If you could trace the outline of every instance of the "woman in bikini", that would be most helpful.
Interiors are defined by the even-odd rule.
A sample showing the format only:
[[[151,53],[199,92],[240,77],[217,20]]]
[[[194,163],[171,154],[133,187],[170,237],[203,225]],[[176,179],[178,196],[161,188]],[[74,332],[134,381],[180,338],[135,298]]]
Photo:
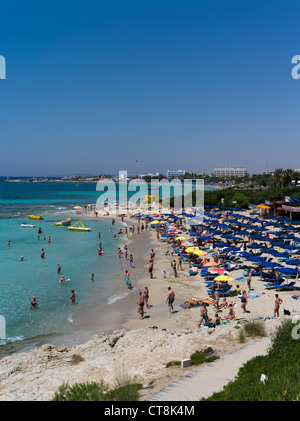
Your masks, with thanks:
[[[279,317],[279,311],[280,305],[283,301],[279,296],[278,294],[275,294],[275,302],[274,313],[274,317]]]

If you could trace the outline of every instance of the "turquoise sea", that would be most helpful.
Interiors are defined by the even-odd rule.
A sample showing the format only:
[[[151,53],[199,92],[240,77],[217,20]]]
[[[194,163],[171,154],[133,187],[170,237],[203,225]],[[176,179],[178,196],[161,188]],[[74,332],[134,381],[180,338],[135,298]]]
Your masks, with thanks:
[[[120,224],[111,225],[111,218],[85,221],[85,225],[91,227],[91,232],[73,232],[64,227],[56,227],[54,223],[68,216],[70,211],[74,212],[74,206],[96,203],[100,194],[96,189],[96,183],[52,182],[3,182],[0,178],[0,313],[6,320],[6,338],[0,339],[0,357],[10,352],[29,349],[46,342],[59,343],[62,337],[82,338],[72,323],[78,314],[84,314],[89,308],[97,308],[100,313],[112,302],[128,294],[125,283],[120,277],[126,268],[124,259],[118,259],[117,249],[130,241],[123,235],[117,235]],[[61,265],[61,272],[70,283],[58,284],[61,275],[57,274],[57,263]],[[35,295],[39,308],[35,311],[30,310],[31,297]],[[41,221],[29,220],[28,214],[40,215],[45,218]],[[76,294],[76,305],[70,304],[70,296],[72,288]],[[21,228],[23,222],[34,224],[36,228]],[[104,256],[98,255],[99,240],[104,250]],[[72,222],[80,221],[80,215],[73,215]],[[40,258],[42,247],[45,251],[45,259]],[[46,240],[37,232],[40,226]],[[94,283],[89,279],[94,272]],[[97,238],[101,231],[101,240]],[[126,198],[119,198],[120,203]],[[51,242],[46,241],[51,237]],[[111,226],[113,231],[109,232]],[[20,261],[22,255],[24,260]]]
[[[124,295],[127,289],[116,276],[125,269],[125,263],[117,255],[117,249],[129,240],[117,234],[120,224],[111,225],[111,218],[104,220],[90,220],[83,223],[91,228],[91,232],[73,232],[64,227],[55,226],[55,222],[65,218],[66,212],[72,211],[75,205],[82,205],[95,202],[99,195],[95,188],[95,183],[6,183],[0,182],[0,313],[6,320],[6,339],[0,339],[0,356],[6,350],[15,349],[22,350],[46,342],[51,338],[51,342],[59,341],[62,335],[75,335],[73,321],[77,314],[84,311],[89,306],[105,306],[116,298],[116,290]],[[70,283],[58,284],[61,275],[57,274],[57,263],[61,265],[61,272]],[[31,297],[35,295],[39,308],[35,311],[30,310]],[[29,220],[27,214],[42,215],[45,219],[40,221]],[[76,294],[76,305],[70,305],[70,296],[72,288]],[[23,222],[34,224],[36,228],[21,228]],[[105,252],[103,256],[98,255],[99,240]],[[40,235],[38,240],[38,227],[41,228],[46,240]],[[45,251],[45,259],[40,258],[42,247]],[[73,222],[81,219],[79,215],[74,215]],[[94,283],[89,279],[94,272]],[[101,231],[101,240],[97,238]],[[14,347],[6,345],[14,343]],[[108,231],[112,226],[112,232]],[[51,240],[48,244],[48,236]],[[22,255],[24,260],[20,261]]]

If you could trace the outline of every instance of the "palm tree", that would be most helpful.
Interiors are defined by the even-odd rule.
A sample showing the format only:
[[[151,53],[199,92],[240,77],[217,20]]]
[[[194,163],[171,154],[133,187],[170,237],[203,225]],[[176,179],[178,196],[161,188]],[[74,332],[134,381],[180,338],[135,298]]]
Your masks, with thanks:
[[[274,181],[273,179],[274,186],[275,188],[279,188],[283,187],[284,171],[282,168],[277,168],[279,169],[275,169],[274,174]]]
[[[292,183],[292,181],[296,179],[296,174],[294,170],[292,169],[285,169],[283,172],[282,180],[283,184],[283,187],[290,187]]]

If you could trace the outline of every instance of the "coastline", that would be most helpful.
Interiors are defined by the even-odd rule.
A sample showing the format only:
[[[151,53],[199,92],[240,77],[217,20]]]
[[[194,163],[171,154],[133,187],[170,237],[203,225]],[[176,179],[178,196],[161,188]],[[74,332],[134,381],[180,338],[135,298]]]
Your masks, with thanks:
[[[170,265],[172,257],[166,253],[170,248],[168,244],[156,240],[156,234],[154,230],[128,236],[129,249],[136,256],[134,269],[129,269],[134,289],[126,296],[105,307],[105,312],[94,317],[88,310],[86,320],[80,320],[83,327],[91,322],[98,332],[83,343],[73,346],[55,346],[48,344],[27,352],[14,354],[0,360],[0,401],[9,400],[51,400],[55,392],[63,382],[72,383],[103,380],[107,384],[113,385],[118,376],[127,376],[143,384],[141,395],[142,401],[174,381],[196,369],[165,366],[169,361],[187,359],[193,352],[211,346],[217,355],[224,355],[242,347],[238,340],[238,320],[213,329],[198,328],[200,313],[199,308],[183,309],[179,305],[191,297],[207,298],[206,288],[200,276],[193,277],[188,275],[188,267],[185,263],[182,270],[178,271],[179,277],[175,279]],[[236,315],[249,320],[266,317],[264,323],[269,337],[284,319],[282,307],[280,317],[275,319],[271,317],[274,305],[274,292],[264,292],[263,282],[253,279],[253,287],[261,296],[249,301],[249,313],[242,315],[239,298],[235,297],[228,299],[236,304]],[[140,320],[137,311],[138,290],[142,290],[145,286],[149,287],[151,309],[145,309],[145,318]],[[297,314],[297,302],[291,299],[292,293],[283,293],[284,307],[289,309],[292,315]],[[176,292],[173,314],[169,315],[166,300],[168,285]],[[149,254],[152,247],[156,254],[154,264],[154,279],[149,279],[148,269]],[[94,218],[93,214],[84,214],[79,217],[85,219]],[[124,285],[124,275],[120,272],[120,285]],[[130,218],[125,217],[124,224],[132,225]],[[209,305],[209,316],[213,317],[214,309]],[[234,272],[234,277],[241,276],[241,270]],[[166,270],[166,279],[162,275],[162,269]],[[228,310],[221,312],[222,317],[226,315]],[[121,222],[121,218],[113,217],[117,222]],[[106,216],[100,216],[96,219],[110,218]],[[243,289],[245,284],[241,281]]]

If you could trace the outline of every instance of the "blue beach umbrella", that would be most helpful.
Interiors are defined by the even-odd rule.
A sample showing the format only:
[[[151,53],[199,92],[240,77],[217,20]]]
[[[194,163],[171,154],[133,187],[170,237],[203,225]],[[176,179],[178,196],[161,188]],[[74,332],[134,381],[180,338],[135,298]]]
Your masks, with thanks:
[[[289,259],[291,260],[286,260],[286,262],[284,263],[291,265],[295,265],[300,266],[300,259]]]
[[[270,268],[284,267],[283,266],[283,265],[273,262],[263,262],[259,264],[263,267]]]

